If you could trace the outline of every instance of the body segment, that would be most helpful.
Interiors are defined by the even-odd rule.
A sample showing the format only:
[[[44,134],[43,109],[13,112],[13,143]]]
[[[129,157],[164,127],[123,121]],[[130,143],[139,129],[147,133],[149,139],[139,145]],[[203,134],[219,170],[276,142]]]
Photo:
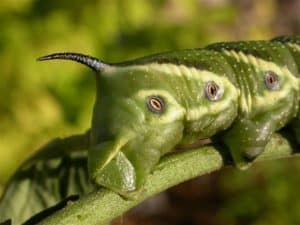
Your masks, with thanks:
[[[240,168],[247,166],[246,161],[252,160],[263,151],[270,138],[271,134],[286,125],[291,119],[295,117],[298,111],[299,101],[299,89],[298,70],[296,62],[287,45],[279,42],[256,41],[252,42],[244,42],[222,43],[211,45],[206,48],[224,54],[229,63],[233,68],[240,92],[239,103],[239,114],[231,128],[227,130],[222,138],[224,142],[231,152],[234,160]],[[270,73],[277,77],[277,88],[273,89],[268,87],[266,80],[266,76]]]

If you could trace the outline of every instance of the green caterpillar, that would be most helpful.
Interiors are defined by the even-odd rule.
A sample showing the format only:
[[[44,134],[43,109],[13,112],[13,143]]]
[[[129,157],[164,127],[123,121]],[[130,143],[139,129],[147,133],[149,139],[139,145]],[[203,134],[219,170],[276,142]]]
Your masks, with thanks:
[[[93,114],[91,130],[85,134],[89,140],[89,146],[88,167],[91,180],[97,184],[110,189],[126,197],[135,195],[140,191],[147,176],[163,155],[173,151],[175,147],[179,145],[189,147],[199,140],[212,137],[225,146],[238,168],[246,168],[258,155],[262,153],[272,134],[288,124],[293,120],[293,128],[296,136],[300,142],[299,104],[300,96],[300,35],[289,37],[279,37],[269,41],[258,41],[219,43],[210,45],[204,48],[168,52],[149,56],[130,61],[113,64],[105,63],[95,58],[86,55],[75,53],[57,53],[38,58],[42,60],[63,59],[76,61],[92,68],[96,73],[97,96]]]

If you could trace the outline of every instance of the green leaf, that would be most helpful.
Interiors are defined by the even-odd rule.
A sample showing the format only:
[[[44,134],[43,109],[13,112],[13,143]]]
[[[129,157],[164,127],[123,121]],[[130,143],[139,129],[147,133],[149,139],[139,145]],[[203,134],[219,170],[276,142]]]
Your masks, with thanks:
[[[87,168],[87,159],[86,152],[74,152],[71,154],[60,157],[42,160],[37,160],[27,163],[18,170],[9,183],[0,202],[0,222],[11,219],[13,225],[21,224],[30,219],[26,224],[33,224],[50,215],[56,211],[64,207],[69,201],[73,201],[77,199],[79,195],[90,192],[93,188],[89,182]],[[37,216],[31,217],[36,214]]]

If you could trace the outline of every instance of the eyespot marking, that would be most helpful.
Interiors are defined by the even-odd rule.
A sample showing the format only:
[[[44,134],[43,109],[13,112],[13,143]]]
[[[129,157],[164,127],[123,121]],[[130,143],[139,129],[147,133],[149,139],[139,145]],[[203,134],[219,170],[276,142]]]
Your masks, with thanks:
[[[275,72],[271,71],[267,71],[264,76],[264,82],[266,87],[270,90],[278,90],[280,87],[279,78],[277,74]]]
[[[209,81],[209,83],[208,81],[205,87],[205,94],[207,98],[211,101],[215,101],[219,100],[222,96],[223,93],[220,87],[213,81]]]
[[[146,101],[146,104],[149,110],[154,113],[159,114],[163,113],[165,110],[165,105],[164,101],[161,97],[157,96],[149,96]]]

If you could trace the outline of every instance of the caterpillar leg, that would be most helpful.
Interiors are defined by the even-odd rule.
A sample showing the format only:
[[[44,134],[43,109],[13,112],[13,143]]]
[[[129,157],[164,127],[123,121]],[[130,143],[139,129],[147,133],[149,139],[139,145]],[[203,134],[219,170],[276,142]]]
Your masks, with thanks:
[[[147,145],[147,141],[146,140],[144,145],[139,143],[139,148],[134,148],[131,143],[120,146],[119,144],[115,145],[112,143],[105,143],[91,148],[89,154],[89,173],[91,177],[91,180],[97,184],[103,186],[116,192],[126,199],[135,199],[143,190],[143,185],[146,178],[153,168],[158,163],[161,154],[159,150],[151,148]],[[108,155],[113,151],[117,152],[112,156]]]
[[[223,142],[229,149],[232,157],[237,167],[241,169],[245,169],[249,167],[251,161],[252,161],[259,155],[264,151],[266,145],[269,141],[271,136],[275,129],[274,121],[270,119],[266,119],[262,121],[257,120],[241,119],[234,123],[231,129],[224,133],[222,137]]]

